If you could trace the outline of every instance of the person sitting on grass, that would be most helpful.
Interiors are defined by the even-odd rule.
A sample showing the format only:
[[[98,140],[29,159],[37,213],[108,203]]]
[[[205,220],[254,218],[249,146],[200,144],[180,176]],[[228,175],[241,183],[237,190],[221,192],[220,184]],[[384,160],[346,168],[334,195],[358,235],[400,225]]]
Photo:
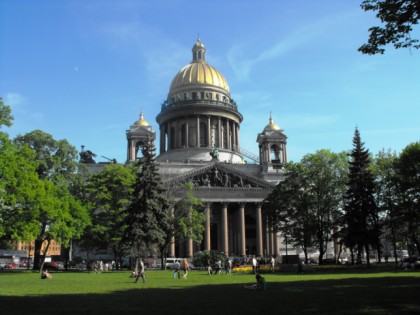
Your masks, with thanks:
[[[266,288],[266,283],[265,278],[260,275],[261,274],[256,274],[256,281],[258,281],[254,284],[247,286],[244,285],[244,288],[247,289],[265,290]]]
[[[48,271],[46,268],[42,273],[41,275],[41,279],[52,279],[53,277]]]

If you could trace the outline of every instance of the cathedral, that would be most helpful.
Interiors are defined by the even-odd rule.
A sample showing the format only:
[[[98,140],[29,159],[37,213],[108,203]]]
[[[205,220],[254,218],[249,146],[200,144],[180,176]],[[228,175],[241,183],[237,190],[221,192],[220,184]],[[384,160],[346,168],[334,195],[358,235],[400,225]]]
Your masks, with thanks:
[[[205,232],[203,244],[195,244],[191,239],[174,241],[170,249],[169,257],[192,257],[195,252],[202,250],[217,250],[232,256],[254,255],[259,256],[280,256],[281,237],[269,229],[264,211],[264,200],[278,183],[284,179],[285,173],[283,166],[287,161],[286,136],[270,115],[267,126],[261,126],[261,132],[256,131],[259,155],[252,154],[240,146],[240,133],[243,117],[236,103],[231,96],[228,84],[223,75],[206,62],[206,49],[199,38],[192,47],[192,62],[182,68],[173,78],[167,97],[156,119],[159,129],[158,134],[146,120],[142,113],[126,132],[127,142],[127,164],[135,161],[142,147],[151,141],[160,141],[154,145],[160,150],[157,160],[160,175],[165,187],[174,191],[176,197],[176,188],[186,182],[192,182],[194,195],[205,203]]]

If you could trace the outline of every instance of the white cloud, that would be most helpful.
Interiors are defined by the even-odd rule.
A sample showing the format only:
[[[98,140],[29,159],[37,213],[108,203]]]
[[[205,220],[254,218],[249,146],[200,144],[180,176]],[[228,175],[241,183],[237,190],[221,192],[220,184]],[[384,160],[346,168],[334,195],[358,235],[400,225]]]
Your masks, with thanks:
[[[292,115],[288,116],[281,117],[282,122],[290,128],[312,127],[315,126],[324,126],[333,124],[339,121],[340,117],[339,115]]]
[[[353,13],[342,16],[324,18],[313,23],[305,25],[299,29],[296,30],[288,36],[279,40],[278,42],[271,46],[266,47],[259,51],[257,57],[250,57],[244,54],[254,50],[249,47],[258,46],[256,43],[242,43],[234,46],[228,51],[227,58],[232,68],[238,77],[238,78],[243,80],[248,78],[253,68],[256,64],[261,63],[275,59],[301,47],[306,45],[312,41],[318,40],[319,38],[328,34],[328,30],[334,27],[338,24],[342,24],[344,20],[355,17]]]
[[[4,102],[5,104],[10,106],[13,108],[17,108],[21,106],[21,105],[25,103],[25,97],[22,95],[18,93],[7,93]]]

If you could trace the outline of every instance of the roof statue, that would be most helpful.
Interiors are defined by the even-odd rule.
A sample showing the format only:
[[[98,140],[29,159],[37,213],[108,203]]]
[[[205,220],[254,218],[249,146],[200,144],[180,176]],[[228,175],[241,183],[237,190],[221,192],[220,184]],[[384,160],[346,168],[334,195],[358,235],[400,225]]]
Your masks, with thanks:
[[[82,163],[90,164],[94,164],[96,163],[93,157],[96,157],[96,154],[89,150],[85,150],[84,148],[86,147],[83,145],[81,147],[81,151],[79,154],[80,158],[79,162]]]
[[[209,153],[212,158],[213,159],[218,160],[219,158],[219,152],[217,148],[215,148],[211,151],[209,152],[211,153]]]

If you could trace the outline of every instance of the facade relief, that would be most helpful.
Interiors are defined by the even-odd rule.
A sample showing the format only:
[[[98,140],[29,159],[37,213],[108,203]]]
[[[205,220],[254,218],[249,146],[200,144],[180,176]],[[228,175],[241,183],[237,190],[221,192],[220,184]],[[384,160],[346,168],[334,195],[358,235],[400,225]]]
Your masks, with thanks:
[[[204,172],[201,172],[176,181],[168,182],[166,184],[173,187],[179,186],[180,183],[192,183],[194,188],[218,188],[251,189],[266,189],[267,187],[262,186],[246,177],[239,174],[235,174],[219,168],[215,167],[209,169]]]

